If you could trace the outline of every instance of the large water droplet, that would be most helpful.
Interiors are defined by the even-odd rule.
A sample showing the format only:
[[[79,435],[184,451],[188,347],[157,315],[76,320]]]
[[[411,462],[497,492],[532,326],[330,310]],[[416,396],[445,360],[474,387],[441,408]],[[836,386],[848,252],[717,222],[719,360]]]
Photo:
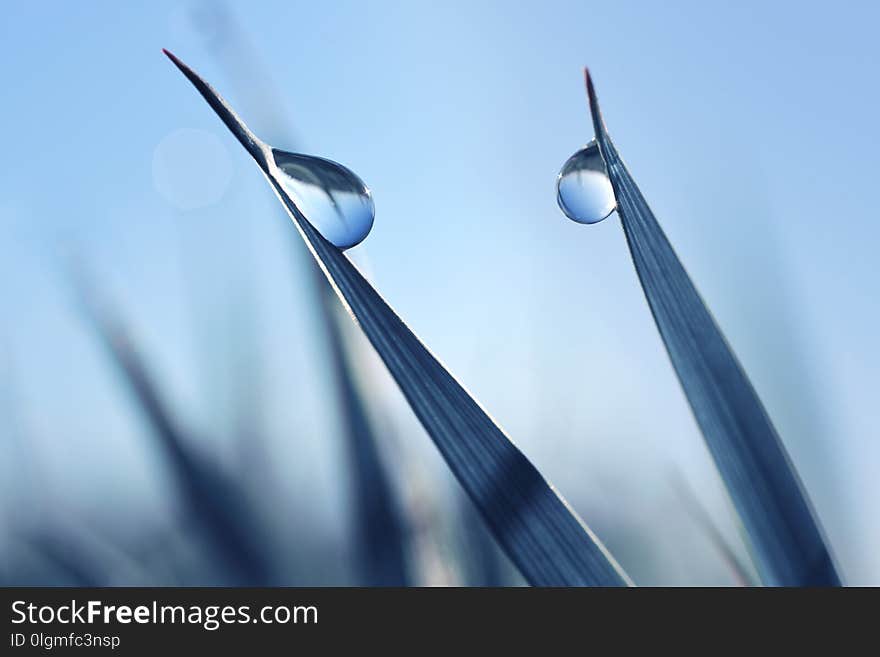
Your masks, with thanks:
[[[595,138],[565,162],[557,177],[557,201],[563,212],[573,221],[585,224],[597,223],[608,217],[616,209],[616,202],[611,184]]]
[[[331,160],[272,149],[275,164],[278,168],[277,181],[313,226],[330,242],[341,249],[353,247],[362,241],[370,232],[374,218],[374,206],[370,191],[359,177],[347,168]]]

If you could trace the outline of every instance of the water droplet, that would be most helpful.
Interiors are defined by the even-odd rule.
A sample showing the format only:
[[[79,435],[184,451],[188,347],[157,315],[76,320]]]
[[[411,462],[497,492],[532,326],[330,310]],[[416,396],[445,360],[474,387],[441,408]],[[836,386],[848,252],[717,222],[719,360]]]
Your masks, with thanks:
[[[282,188],[286,191],[311,224],[330,242],[341,249],[353,247],[362,241],[370,232],[374,219],[374,205],[370,191],[359,177],[349,169],[331,160],[272,149],[275,164],[278,168],[277,179]]]
[[[560,208],[573,221],[585,224],[597,223],[608,217],[616,209],[616,202],[611,184],[595,138],[565,162],[557,178],[557,200]]]

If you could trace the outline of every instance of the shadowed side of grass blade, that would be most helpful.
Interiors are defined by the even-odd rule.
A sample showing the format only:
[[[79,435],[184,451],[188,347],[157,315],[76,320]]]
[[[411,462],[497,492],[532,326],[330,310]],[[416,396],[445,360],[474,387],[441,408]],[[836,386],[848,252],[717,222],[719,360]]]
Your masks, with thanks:
[[[343,303],[367,336],[464,489],[470,495],[503,548],[531,584],[549,586],[599,585],[604,586],[627,585],[629,580],[610,555],[562,499],[470,395],[431,354],[337,247],[326,240],[308,221],[278,181],[267,163],[268,145],[263,144],[255,158]],[[198,75],[172,56],[174,62],[227,124],[237,119],[226,104]],[[244,126],[229,126],[235,135],[250,134]],[[250,152],[248,139],[242,142]]]
[[[619,155],[606,130],[588,71],[586,82],[595,135],[611,181],[619,215],[642,287],[673,365],[711,453],[748,534],[761,578],[768,585],[805,586],[840,586],[840,580],[822,534],[803,489],[781,441],[758,396],[673,249]]]

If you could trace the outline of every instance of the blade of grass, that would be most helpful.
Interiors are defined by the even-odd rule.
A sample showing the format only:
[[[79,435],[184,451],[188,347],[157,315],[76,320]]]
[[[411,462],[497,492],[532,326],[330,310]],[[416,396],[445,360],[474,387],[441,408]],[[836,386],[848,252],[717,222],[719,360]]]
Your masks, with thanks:
[[[591,79],[587,71],[586,82],[595,135],[612,184],[622,225],[639,279],[673,365],[709,449],[748,534],[762,580],[769,585],[840,585],[840,580],[822,534],[794,468],[758,396],[619,155],[605,127]]]
[[[228,567],[236,583],[267,586],[270,582],[270,565],[241,489],[213,463],[196,451],[178,428],[141,356],[130,339],[122,321],[98,296],[94,286],[87,283],[83,272],[77,270],[72,276],[82,311],[112,361],[119,371],[152,428],[178,487],[184,507],[209,544]]]
[[[166,52],[257,162],[341,300],[375,348],[453,472],[485,518],[494,535],[529,582],[535,585],[626,585],[630,581],[603,546],[490,417],[439,362],[431,354],[337,247],[326,241],[308,221],[273,176],[269,163],[268,145],[261,144],[240,121],[217,93],[197,74],[171,54]]]
[[[356,359],[341,333],[340,321],[347,321],[337,309],[334,291],[311,256],[307,255],[308,282],[318,303],[317,317],[328,352],[352,479],[349,492],[355,533],[354,548],[357,554],[361,583],[370,586],[409,586],[412,582],[407,556],[409,545],[408,521],[396,497],[391,479],[383,461],[380,446],[366,411],[365,395],[353,374]],[[295,142],[279,108],[280,102],[269,77],[258,63],[254,50],[226,4],[218,2],[199,9],[199,23],[205,19],[211,27],[210,48],[238,90],[251,89],[249,107],[264,112],[263,127],[273,134],[284,135],[289,148]],[[298,254],[305,253],[303,242],[292,234],[291,241]],[[325,189],[328,199],[336,203],[329,189]]]

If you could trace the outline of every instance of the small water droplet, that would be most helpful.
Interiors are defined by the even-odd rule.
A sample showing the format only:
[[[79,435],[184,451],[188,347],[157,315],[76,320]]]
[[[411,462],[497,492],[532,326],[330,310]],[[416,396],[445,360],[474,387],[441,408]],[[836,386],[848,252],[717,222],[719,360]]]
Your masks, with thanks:
[[[579,223],[588,224],[598,223],[608,217],[616,209],[616,202],[611,184],[595,138],[583,148],[570,157],[563,166],[557,178],[557,199],[559,207],[572,220]]]
[[[360,243],[370,232],[374,219],[374,205],[370,191],[359,177],[349,169],[333,161],[318,157],[272,149],[275,164],[278,168],[277,181],[313,226],[330,242],[341,249],[347,249]]]

